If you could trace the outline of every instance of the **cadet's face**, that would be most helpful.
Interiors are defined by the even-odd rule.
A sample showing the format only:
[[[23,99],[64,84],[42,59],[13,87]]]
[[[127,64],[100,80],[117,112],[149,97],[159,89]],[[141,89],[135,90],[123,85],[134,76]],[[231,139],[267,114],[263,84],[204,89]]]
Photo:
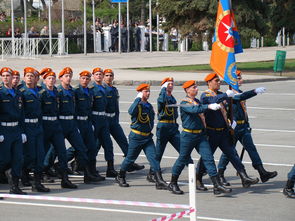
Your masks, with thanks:
[[[215,77],[215,78],[208,82],[208,85],[211,90],[219,90],[220,88],[221,82],[219,78],[220,77]]]
[[[8,72],[3,72],[1,76],[2,80],[2,81],[4,84],[5,85],[11,84],[12,82],[12,75]]]
[[[174,87],[174,82],[169,82],[169,84],[167,86],[167,90],[168,92],[172,92]]]
[[[12,84],[13,86],[17,86],[19,84],[20,80],[20,76],[18,75],[13,75],[12,78]]]
[[[70,85],[72,77],[72,74],[64,74],[60,79],[62,83],[67,84],[65,85]]]
[[[35,78],[35,84],[37,84],[40,78],[38,74]]]
[[[35,82],[35,75],[32,73],[27,73],[24,78],[25,83],[28,84],[34,84]]]
[[[142,90],[143,97],[142,95],[143,100],[148,100],[150,95],[150,90],[149,89],[146,89]]]
[[[44,78],[45,85],[48,87],[53,87],[55,85],[56,81],[56,77],[54,76],[48,76],[45,80]]]
[[[193,97],[197,96],[198,92],[198,88],[197,85],[192,85],[192,86],[186,89],[187,94],[191,97]]]
[[[80,79],[80,83],[82,87],[87,87],[91,80],[91,78],[87,76],[81,76]]]
[[[104,77],[103,73],[101,72],[97,72],[93,74],[93,78],[95,82],[102,82],[102,81]]]
[[[238,81],[238,85],[241,86],[243,84],[243,80],[241,75],[240,75],[237,77]]]
[[[108,84],[112,84],[112,83],[114,79],[114,75],[111,73],[106,73],[104,76],[104,81]]]

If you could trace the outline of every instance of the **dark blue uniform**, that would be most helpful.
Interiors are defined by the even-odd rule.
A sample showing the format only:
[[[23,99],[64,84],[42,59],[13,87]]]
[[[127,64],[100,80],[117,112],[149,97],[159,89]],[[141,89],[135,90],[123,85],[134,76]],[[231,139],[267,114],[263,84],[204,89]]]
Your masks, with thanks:
[[[106,107],[106,113],[108,125],[109,132],[118,144],[124,154],[124,156],[126,156],[128,151],[128,142],[123,130],[120,124],[119,123],[119,113],[120,115],[119,106],[119,94],[117,88],[113,86],[110,86],[106,84],[104,84],[106,91],[107,104]]]
[[[86,148],[78,129],[76,120],[74,119],[75,113],[75,98],[73,89],[71,87],[67,90],[65,89],[60,85],[57,89],[58,93],[59,105],[59,118],[61,126],[62,126],[64,138],[66,138],[75,150],[77,153],[77,159],[82,168],[84,168],[88,163],[87,149]]]
[[[221,149],[223,153],[225,153],[237,171],[244,171],[244,166],[239,158],[231,140],[230,134],[228,128],[228,121],[226,117],[226,113],[224,101],[228,98],[226,93],[219,92],[219,90],[216,95],[216,93],[208,89],[201,95],[201,102],[204,104],[220,103],[222,105],[222,109],[215,111],[211,110],[207,110],[205,114],[206,124],[207,130],[207,134],[209,138],[209,142],[213,155],[216,150],[218,146]],[[205,168],[203,163],[203,159],[201,158],[198,164],[197,170],[197,174],[200,174],[200,177],[205,172]]]
[[[295,182],[295,163],[294,165],[288,174],[288,180],[293,180],[291,181]]]
[[[11,167],[11,176],[17,179],[21,176],[21,172],[23,163],[23,150],[22,139],[21,135],[23,132],[22,125],[22,105],[21,94],[17,90],[13,89],[7,89],[4,85],[0,87],[0,135],[4,135],[4,141],[0,143],[0,171],[3,172]]]
[[[189,162],[191,153],[194,148],[195,148],[202,158],[208,174],[212,177],[217,175],[217,172],[212,152],[206,137],[205,131],[204,118],[203,114],[208,108],[207,104],[202,105],[199,100],[195,98],[194,100],[188,97],[187,97],[183,100],[182,100],[180,109],[183,128],[180,139],[180,153],[178,158],[173,166],[172,171],[172,175],[179,176],[185,166]]]
[[[105,113],[107,103],[106,92],[106,88],[101,85],[99,85],[94,82],[92,86],[90,87],[93,98],[92,113],[92,122],[94,126],[95,130],[94,131],[95,138],[98,139],[100,145],[104,148],[105,160],[108,161],[114,161],[113,145],[110,137],[106,115],[106,111]],[[97,149],[97,153],[96,154],[98,153],[99,149]]]
[[[234,130],[235,140],[235,145],[233,146],[236,146],[237,141],[241,141],[240,142],[247,151],[252,161],[252,164],[254,168],[259,165],[263,165],[260,157],[254,144],[251,134],[251,129],[248,120],[248,116],[247,114],[245,100],[246,100],[253,97],[257,95],[254,90],[253,90],[245,92],[239,91],[240,94],[235,95],[233,98],[233,120],[237,121],[237,125]],[[227,165],[229,161],[226,155],[222,153],[218,166],[219,169],[223,169],[225,170]]]
[[[42,118],[41,99],[39,94],[37,88],[29,89],[24,84],[20,91],[22,95],[24,115],[24,130],[27,137],[27,141],[24,145],[24,169],[34,169],[35,173],[40,173],[43,171],[44,163],[43,165],[45,152],[44,151],[44,142],[42,122]]]
[[[41,97],[42,113],[44,136],[44,141],[45,153],[49,152],[50,144],[52,144],[58,157],[59,164],[59,168],[61,172],[65,172],[67,167],[67,160],[65,143],[64,139],[63,132],[60,122],[58,119],[58,99],[57,97],[58,93],[56,87],[52,91],[46,88],[44,84],[44,88],[39,92]],[[47,166],[44,161],[44,166]]]
[[[154,118],[155,114],[153,108],[151,104],[147,102],[148,103],[141,102],[141,98],[136,98],[132,105],[130,107],[128,112],[131,116],[131,131],[129,135],[129,140],[128,153],[121,165],[121,171],[128,171],[129,167],[134,163],[141,151],[143,150],[151,166],[155,172],[160,172],[160,167],[159,163],[156,159],[155,145],[152,138],[153,134],[151,132],[153,128],[154,124]]]

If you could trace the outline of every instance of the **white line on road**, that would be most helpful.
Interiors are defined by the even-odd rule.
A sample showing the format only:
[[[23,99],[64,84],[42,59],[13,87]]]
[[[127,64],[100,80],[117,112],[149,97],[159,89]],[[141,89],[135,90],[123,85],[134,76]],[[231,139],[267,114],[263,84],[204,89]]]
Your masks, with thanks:
[[[104,208],[91,207],[75,206],[66,205],[52,204],[32,203],[19,202],[9,201],[0,201],[0,204],[20,205],[25,206],[30,206],[49,207],[57,208],[76,209],[86,210],[99,211],[111,212],[126,213],[137,214],[146,215],[165,216],[167,216],[171,214],[163,213],[151,212],[147,212],[131,210],[112,209]],[[204,220],[211,220],[218,221],[216,220],[223,221],[238,221],[240,220],[228,219],[219,218],[207,217],[199,216],[196,218]],[[190,218],[187,216],[183,217],[186,218]]]

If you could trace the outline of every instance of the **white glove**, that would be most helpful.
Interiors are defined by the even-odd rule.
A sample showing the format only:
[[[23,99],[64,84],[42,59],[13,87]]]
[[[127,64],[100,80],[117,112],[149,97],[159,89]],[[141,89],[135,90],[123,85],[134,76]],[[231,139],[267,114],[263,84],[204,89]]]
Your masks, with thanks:
[[[78,132],[79,134],[80,132],[79,128],[78,130],[77,128]]]
[[[161,86],[161,90],[163,88],[167,88],[167,87],[169,83],[170,82],[166,82]]]
[[[237,125],[236,121],[234,119],[231,125],[232,129],[236,129],[235,128]]]
[[[143,97],[143,93],[141,92],[139,92],[136,97],[137,98],[142,98]]]
[[[234,91],[230,90],[227,90],[226,93],[228,97],[234,97],[235,94]]]
[[[208,109],[214,110],[215,111],[220,109],[221,107],[221,105],[216,103],[212,103],[214,104],[209,104],[208,107]]]
[[[93,124],[92,126],[92,130],[95,131],[95,128]]]
[[[22,143],[26,143],[27,142],[27,138],[25,134],[21,134],[22,138]]]
[[[4,140],[4,136],[2,135],[0,135],[0,142],[3,142]]]
[[[262,94],[266,92],[266,88],[262,87],[258,87],[260,88],[257,88],[254,90],[256,94]]]

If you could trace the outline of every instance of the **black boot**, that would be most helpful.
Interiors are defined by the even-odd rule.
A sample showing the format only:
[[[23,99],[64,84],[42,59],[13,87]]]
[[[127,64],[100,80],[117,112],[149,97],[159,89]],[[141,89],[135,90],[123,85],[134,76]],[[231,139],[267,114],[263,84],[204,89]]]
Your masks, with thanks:
[[[77,160],[73,160],[70,164],[72,173],[76,175],[84,175],[83,168],[81,168],[81,167]]]
[[[202,181],[202,175],[198,174],[197,172],[196,174],[196,189],[202,191],[208,191],[208,188],[205,187]]]
[[[126,181],[125,176],[126,178],[126,171],[120,170],[120,171],[117,177],[116,176],[116,180],[120,187],[129,187],[129,185]]]
[[[179,187],[177,181],[178,183],[178,179],[179,177],[180,176],[172,175],[170,184],[168,185],[168,189],[170,192],[171,190],[173,194],[178,194],[176,195],[184,194],[184,193]]]
[[[22,171],[21,182],[24,187],[32,186],[31,181],[30,183],[30,179],[29,170],[24,168]]]
[[[241,170],[243,171],[239,171],[238,173],[241,179],[243,187],[247,188],[254,184],[258,183],[259,181],[259,179],[257,178],[253,179],[248,176],[245,170]]]
[[[294,181],[293,181],[289,179],[286,184],[285,188],[283,190],[283,194],[289,198],[295,198],[295,193],[293,188],[294,186]]]
[[[257,171],[258,170],[260,177],[260,178],[263,183],[268,181],[270,179],[276,177],[278,173],[276,172],[278,171],[269,172],[264,169],[263,165],[258,165],[254,167]]]
[[[105,177],[102,176],[98,173],[100,172],[96,170],[96,160],[92,160],[94,161],[90,161],[89,164],[90,173],[95,176],[99,178],[101,181],[105,180]]]
[[[8,180],[6,176],[5,177],[5,172],[0,172],[0,184],[8,184]]]
[[[76,189],[77,187],[77,185],[73,184],[68,178],[68,176],[66,172],[64,170],[62,173],[61,171],[62,178],[61,183],[61,187],[63,188]]]
[[[148,179],[146,180],[152,183],[155,183],[156,182],[155,178],[155,174],[154,171],[153,171],[150,169],[148,174],[147,175],[146,179]]]
[[[84,183],[87,184],[94,184],[101,181],[102,181],[106,179],[103,177],[99,177],[92,174],[90,169],[89,166],[86,166],[84,172]]]
[[[218,169],[218,174],[221,181],[224,187],[225,186],[230,186],[230,185],[229,181],[228,183],[224,176],[224,174],[225,170],[223,169]]]
[[[6,170],[8,171],[5,171],[5,174],[8,180],[8,182],[10,186],[10,194],[18,194],[25,195],[28,193],[23,192],[19,187],[19,178],[17,177],[15,177],[11,175],[11,171],[10,170]]]
[[[114,177],[114,178],[118,176],[118,172],[114,169],[114,162],[113,160],[109,160],[108,162],[107,160],[107,166],[106,177]]]
[[[212,181],[214,187],[213,192],[214,190],[214,195],[217,195],[223,193],[229,193],[233,190],[231,188],[227,188],[224,186],[223,185],[218,175],[216,176],[214,176],[210,177]]]
[[[57,177],[57,172],[51,167],[47,167],[45,168],[44,169],[44,173],[49,177]]]
[[[139,165],[135,163],[131,164],[127,171],[130,172],[131,172],[144,169],[146,167],[143,165]]]
[[[35,192],[50,192],[50,189],[45,187],[45,186],[41,184],[41,180],[42,174],[40,173],[34,173],[34,183],[32,185],[32,191]]]
[[[155,171],[155,176],[154,176],[156,183],[156,189],[161,190],[166,190],[168,189],[168,185],[163,179],[161,171],[157,171],[156,173]]]

